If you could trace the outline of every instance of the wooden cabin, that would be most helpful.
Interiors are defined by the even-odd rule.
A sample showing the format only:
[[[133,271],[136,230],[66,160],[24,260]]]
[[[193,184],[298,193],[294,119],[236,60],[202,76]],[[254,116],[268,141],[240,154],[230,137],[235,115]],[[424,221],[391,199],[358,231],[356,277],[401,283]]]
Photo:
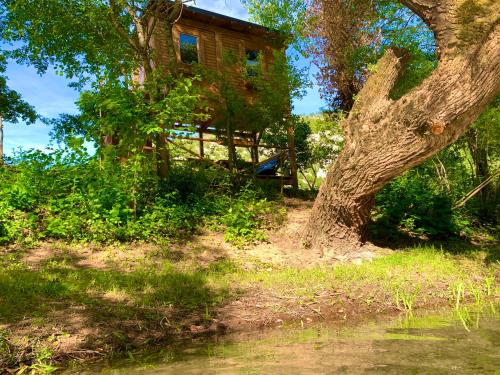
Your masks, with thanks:
[[[225,65],[225,55],[229,53],[235,56],[245,64],[248,74],[253,74],[252,68],[265,70],[272,63],[275,51],[285,54],[286,46],[283,35],[260,25],[219,14],[191,6],[185,5],[179,18],[173,26],[173,37],[176,61],[178,69],[188,74],[192,72],[194,64],[199,64],[203,67],[220,73],[224,70],[225,76],[230,83],[239,90],[245,99],[251,102],[254,96],[254,91],[242,77],[241,71],[228,69]],[[218,94],[214,92],[210,107],[215,109],[210,121],[197,126],[198,136],[185,138],[199,143],[199,159],[204,158],[204,143],[209,142],[224,142],[224,130],[219,127],[214,128],[214,123],[218,120],[221,109],[217,98]],[[234,132],[234,138],[233,143],[235,147],[244,147],[250,150],[255,171],[265,168],[265,164],[273,160],[265,161],[259,161],[259,149],[269,147],[259,142],[260,137],[252,128],[251,124],[238,124]],[[288,172],[281,176],[265,173],[260,177],[280,180],[283,184],[297,186],[297,172],[293,129],[289,128],[288,134],[289,143],[287,150],[276,150],[276,155],[280,154],[285,156],[288,160]],[[168,64],[169,55],[163,24],[157,30],[152,40],[152,44],[159,60],[163,63]],[[281,163],[283,158],[273,158]],[[291,115],[288,110],[284,117]],[[259,55],[261,60],[263,67],[259,63]]]

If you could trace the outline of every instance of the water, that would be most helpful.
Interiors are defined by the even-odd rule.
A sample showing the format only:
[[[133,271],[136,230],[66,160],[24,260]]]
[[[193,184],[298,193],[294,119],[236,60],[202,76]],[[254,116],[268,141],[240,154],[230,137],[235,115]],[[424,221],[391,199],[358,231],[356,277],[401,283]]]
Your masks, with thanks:
[[[454,312],[409,317],[405,316],[353,326],[345,323],[318,324],[312,327],[290,327],[188,342],[181,345],[164,348],[161,352],[133,357],[115,363],[98,365],[87,369],[73,369],[67,373],[120,375],[139,374],[143,375],[166,374],[366,374],[500,374],[500,318],[491,314],[484,315],[466,311],[459,315]]]

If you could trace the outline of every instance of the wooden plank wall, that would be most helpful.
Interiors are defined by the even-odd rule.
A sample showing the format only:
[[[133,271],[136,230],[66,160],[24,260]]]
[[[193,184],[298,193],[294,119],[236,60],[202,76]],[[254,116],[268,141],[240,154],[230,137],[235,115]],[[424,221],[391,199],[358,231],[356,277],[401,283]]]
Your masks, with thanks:
[[[227,70],[228,67],[224,67],[224,53],[230,51],[243,60],[245,59],[245,49],[260,50],[264,55],[264,69],[269,64],[272,59],[273,53],[273,47],[262,37],[232,30],[190,19],[181,18],[174,26],[173,30],[174,44],[176,55],[176,60],[183,71],[190,72],[190,66],[181,62],[179,40],[181,33],[197,36],[198,40],[199,63],[205,67],[220,72],[225,69],[231,83],[242,90],[242,94],[251,100],[252,96],[252,91],[245,87],[245,83],[241,78],[240,72]],[[169,55],[167,48],[166,39],[163,22],[158,22],[155,34],[151,42],[156,54],[159,64],[168,64]]]

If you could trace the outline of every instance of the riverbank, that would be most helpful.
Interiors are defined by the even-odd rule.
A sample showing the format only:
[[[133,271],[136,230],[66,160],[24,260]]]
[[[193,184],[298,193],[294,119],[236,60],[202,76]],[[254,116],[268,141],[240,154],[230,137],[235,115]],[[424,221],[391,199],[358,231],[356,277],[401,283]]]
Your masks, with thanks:
[[[292,322],[305,326],[317,321],[357,321],[369,316],[460,304],[465,300],[478,303],[498,297],[500,278],[497,247],[469,247],[457,252],[454,246],[439,248],[430,246],[393,250],[375,248],[355,258],[348,258],[340,254],[310,254],[306,250],[290,245],[293,234],[288,233],[302,216],[291,211],[299,217],[270,236],[270,241],[242,249],[228,245],[220,233],[204,232],[184,244],[156,245],[137,244],[106,246],[45,243],[32,249],[10,248],[0,249],[0,369],[19,369],[25,367],[46,373],[66,361],[93,360],[190,337],[281,326]]]

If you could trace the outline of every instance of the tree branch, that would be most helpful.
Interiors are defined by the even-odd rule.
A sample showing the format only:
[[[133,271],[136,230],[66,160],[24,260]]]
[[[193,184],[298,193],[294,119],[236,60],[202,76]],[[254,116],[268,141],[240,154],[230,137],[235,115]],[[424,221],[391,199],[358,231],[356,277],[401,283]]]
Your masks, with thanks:
[[[407,7],[420,17],[428,26],[432,28],[432,23],[434,15],[433,12],[434,8],[436,8],[441,1],[431,0],[400,0],[400,3]]]
[[[115,0],[110,0],[110,13],[112,24],[114,28],[122,38],[124,38],[128,43],[135,51],[140,53],[140,47],[135,40],[131,37],[127,31],[119,21],[119,16],[118,7]]]
[[[398,48],[389,48],[378,62],[376,66],[376,70],[369,78],[360,92],[351,112],[356,116],[365,110],[374,106],[375,102],[388,101],[390,93],[401,74],[404,70],[409,60],[410,55],[406,50]]]
[[[159,19],[161,16],[162,11],[161,10],[161,5],[159,5],[156,1],[153,6],[148,8],[144,14],[145,14],[145,18],[149,21],[150,14],[152,13],[152,21],[150,26],[148,22],[148,25],[146,33],[146,45],[149,45],[150,42]]]
[[[174,4],[173,4],[167,9],[166,20],[171,24],[173,24],[179,17],[181,13],[185,1],[181,0],[176,0]]]
[[[133,7],[127,6],[125,8],[128,14],[131,16],[137,31],[137,37],[139,45],[143,48],[147,48],[148,47],[145,43],[147,38],[146,37],[143,25],[143,20],[140,19],[132,8]]]

